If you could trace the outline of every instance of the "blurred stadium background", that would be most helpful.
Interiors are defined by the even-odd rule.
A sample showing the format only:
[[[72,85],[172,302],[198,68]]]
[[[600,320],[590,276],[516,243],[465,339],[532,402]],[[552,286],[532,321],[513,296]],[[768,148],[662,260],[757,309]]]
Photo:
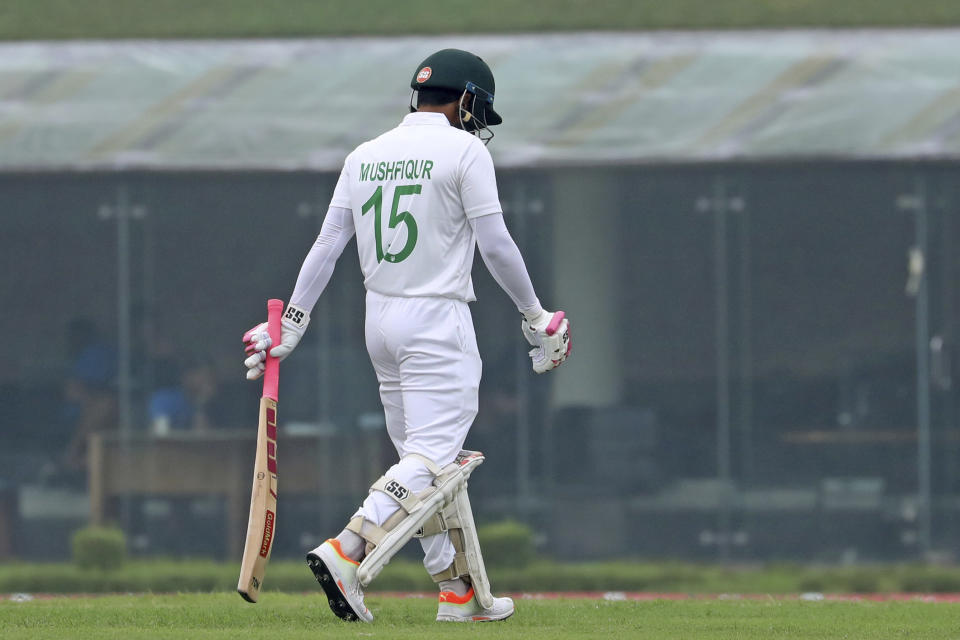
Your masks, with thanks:
[[[564,307],[574,320],[577,347],[572,360],[553,376],[530,374],[514,309],[481,265],[474,274],[480,302],[473,306],[485,371],[480,414],[467,445],[489,454],[471,485],[480,521],[523,520],[540,534],[542,552],[560,559],[667,558],[706,560],[952,561],[960,549],[960,435],[956,384],[960,223],[960,6],[952,2],[485,2],[142,2],[5,2],[0,13],[0,190],[4,364],[0,371],[0,559],[67,560],[71,533],[91,522],[120,524],[134,555],[237,558],[245,525],[258,389],[243,380],[239,336],[262,316],[266,298],[288,296],[302,258],[316,234],[344,156],[358,143],[394,125],[405,114],[413,65],[438,47],[466,47],[488,60],[497,78],[497,105],[505,120],[491,146],[508,221],[547,305]],[[279,536],[274,555],[294,558],[339,527],[392,456],[362,335],[363,289],[352,247],[346,250],[304,343],[283,366]]]

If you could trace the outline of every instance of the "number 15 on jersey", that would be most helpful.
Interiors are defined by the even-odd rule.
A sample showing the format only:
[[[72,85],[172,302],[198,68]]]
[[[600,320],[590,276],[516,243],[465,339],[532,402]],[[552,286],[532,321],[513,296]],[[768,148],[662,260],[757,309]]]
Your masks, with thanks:
[[[395,229],[402,224],[406,226],[407,234],[407,240],[402,249],[396,253],[389,252],[389,245],[386,252],[383,245],[383,227],[382,223],[383,207],[383,186],[378,186],[372,196],[362,205],[361,214],[365,215],[370,209],[374,209],[374,222],[377,262],[385,261],[392,263],[398,263],[409,257],[413,250],[417,241],[418,230],[416,221],[409,211],[398,212],[401,197],[420,194],[422,189],[422,184],[397,185],[394,189],[391,211],[387,225],[389,229]]]

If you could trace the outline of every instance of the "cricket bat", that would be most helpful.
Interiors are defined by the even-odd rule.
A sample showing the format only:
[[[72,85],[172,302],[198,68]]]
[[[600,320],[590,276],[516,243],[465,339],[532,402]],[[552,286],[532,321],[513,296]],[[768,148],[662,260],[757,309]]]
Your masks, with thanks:
[[[277,494],[277,417],[279,361],[269,355],[268,348],[263,381],[263,390],[259,410],[259,421],[248,524],[237,591],[248,602],[257,603],[275,537]],[[268,331],[274,346],[279,345],[281,336],[281,316],[284,306],[283,300],[271,299],[267,302],[268,312]]]

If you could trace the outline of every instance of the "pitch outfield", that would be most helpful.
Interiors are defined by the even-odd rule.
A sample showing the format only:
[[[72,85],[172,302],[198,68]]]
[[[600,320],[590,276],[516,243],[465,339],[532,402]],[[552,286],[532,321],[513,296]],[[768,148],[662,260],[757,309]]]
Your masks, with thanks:
[[[0,5],[0,39],[22,40],[37,39],[292,37],[373,34],[495,33],[529,31],[821,27],[947,26],[960,24],[960,4],[953,0],[780,0],[763,2],[755,0],[599,0],[591,3],[584,0],[488,0],[479,3],[472,0],[405,0],[367,0],[363,2],[300,0],[267,1],[261,0],[164,0],[160,2],[121,0],[4,0]]]
[[[960,637],[960,612],[957,604],[920,602],[810,602],[787,599],[764,598],[743,600],[702,600],[608,601],[593,599],[518,600],[517,615],[502,623],[459,625],[456,629],[467,637],[543,639],[608,638],[725,640],[730,639],[883,639],[888,638],[943,639]],[[112,639],[153,638],[202,639],[250,637],[299,638],[449,639],[451,626],[432,622],[436,611],[435,599],[370,596],[369,605],[377,618],[373,624],[344,623],[333,617],[321,596],[314,594],[297,595],[266,593],[258,605],[243,603],[235,593],[150,595],[38,599],[26,602],[0,601],[0,638],[84,638]]]

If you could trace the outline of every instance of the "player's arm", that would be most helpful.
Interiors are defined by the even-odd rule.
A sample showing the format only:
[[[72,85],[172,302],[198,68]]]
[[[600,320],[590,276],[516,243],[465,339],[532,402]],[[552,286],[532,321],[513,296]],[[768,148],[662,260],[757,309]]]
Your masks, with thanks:
[[[509,233],[502,213],[497,213],[469,219],[477,240],[477,245],[485,265],[495,280],[508,295],[522,314],[530,319],[536,318],[543,312],[519,249]]]
[[[352,210],[332,205],[328,210],[319,235],[304,260],[293,292],[282,319],[281,343],[270,350],[271,355],[282,360],[296,347],[303,335],[309,322],[310,313],[331,278],[336,262],[355,232]],[[260,324],[243,335],[248,356],[244,363],[248,370],[247,378],[252,380],[261,377],[265,367],[266,350],[272,346],[272,341],[266,331],[266,324]]]
[[[562,364],[570,353],[569,323],[562,311],[550,312],[543,309],[536,295],[520,251],[507,229],[502,212],[468,219],[475,233],[482,259],[492,276],[511,299],[523,315],[522,332],[533,348],[530,353],[534,370],[538,373],[546,372]]]
[[[483,260],[494,278],[511,298],[523,315],[522,328],[524,336],[533,348],[530,352],[533,368],[539,374],[561,365],[570,353],[569,324],[563,311],[553,312],[543,310],[537,298],[521,255],[504,222],[498,194],[493,163],[489,150],[476,139],[464,149],[459,164],[459,186],[464,212],[474,231]]]
[[[346,245],[355,233],[352,211],[346,208],[331,206],[328,210],[319,235],[303,263],[293,292],[290,299],[291,304],[308,311],[312,309],[327,285],[334,270],[335,264],[341,255]]]

